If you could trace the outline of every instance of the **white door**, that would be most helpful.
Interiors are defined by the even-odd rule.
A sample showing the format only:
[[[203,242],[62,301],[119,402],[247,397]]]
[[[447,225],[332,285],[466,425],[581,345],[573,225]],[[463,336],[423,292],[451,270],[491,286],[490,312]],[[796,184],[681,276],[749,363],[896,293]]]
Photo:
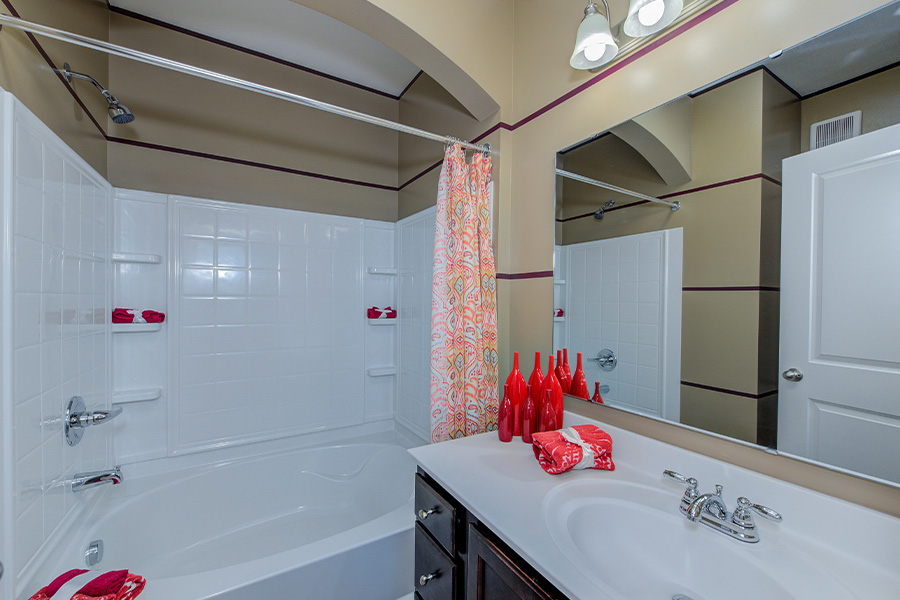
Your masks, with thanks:
[[[788,159],[784,163],[782,236],[781,308],[778,450],[889,480],[900,481],[900,267],[900,124]]]

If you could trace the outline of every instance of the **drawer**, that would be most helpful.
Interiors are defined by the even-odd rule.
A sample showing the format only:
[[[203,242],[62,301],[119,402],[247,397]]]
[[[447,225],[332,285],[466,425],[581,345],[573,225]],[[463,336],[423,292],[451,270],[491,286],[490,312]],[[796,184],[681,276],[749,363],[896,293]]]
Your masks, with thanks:
[[[450,498],[440,491],[418,473],[415,479],[415,510],[417,523],[421,524],[443,547],[446,552],[452,556],[463,550],[459,541],[461,537],[459,524],[462,520],[462,511]]]
[[[434,541],[421,524],[417,522],[415,528],[415,557],[414,586],[417,596],[424,600],[457,600],[457,582],[459,574],[456,564],[439,545]]]

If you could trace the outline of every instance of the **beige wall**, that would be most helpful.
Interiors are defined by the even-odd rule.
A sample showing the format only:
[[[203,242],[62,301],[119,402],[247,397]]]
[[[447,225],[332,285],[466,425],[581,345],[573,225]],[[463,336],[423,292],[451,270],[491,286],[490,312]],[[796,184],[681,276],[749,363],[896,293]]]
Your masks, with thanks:
[[[106,157],[107,149],[103,135],[84,113],[73,97],[25,34],[7,27],[0,36],[0,87],[13,94],[104,177],[107,173]],[[106,40],[108,28],[108,12],[103,0],[72,0],[64,2],[48,2],[41,0],[11,0],[11,4],[23,19]],[[39,36],[38,41],[56,68],[61,68],[68,61],[73,71],[89,74],[105,84],[108,80],[107,61],[105,55]],[[105,128],[107,123],[106,103],[96,89],[89,82],[77,81],[72,84],[96,120]]]

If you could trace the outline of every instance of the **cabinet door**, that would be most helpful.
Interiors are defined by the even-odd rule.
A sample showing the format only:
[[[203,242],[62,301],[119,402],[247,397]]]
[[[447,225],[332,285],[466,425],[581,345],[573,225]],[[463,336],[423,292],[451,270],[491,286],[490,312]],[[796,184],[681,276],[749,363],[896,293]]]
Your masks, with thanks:
[[[502,548],[483,534],[475,524],[471,524],[468,533],[468,553],[466,569],[466,600],[557,600],[564,599],[558,593],[539,583],[536,578],[529,575],[519,564],[520,559],[509,551]]]

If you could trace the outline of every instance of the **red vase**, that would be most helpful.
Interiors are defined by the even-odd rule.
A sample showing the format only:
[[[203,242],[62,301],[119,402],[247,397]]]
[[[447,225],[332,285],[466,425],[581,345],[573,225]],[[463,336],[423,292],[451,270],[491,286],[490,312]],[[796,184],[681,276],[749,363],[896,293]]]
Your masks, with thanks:
[[[548,390],[544,400],[544,404],[540,420],[539,431],[544,432],[549,431],[553,431],[558,429],[556,414],[553,405],[552,392]]]
[[[562,350],[557,350],[557,357],[555,374],[561,386],[563,393],[569,393],[569,384],[570,382],[565,371],[562,355]]]
[[[527,391],[526,383],[519,368],[519,354],[515,351],[513,368],[506,381],[506,384],[512,405],[514,419],[513,428],[513,435],[521,435],[521,409],[524,402]]]
[[[571,392],[571,387],[573,376],[570,366],[568,356],[568,352],[567,348],[563,348],[563,363],[569,384],[570,394]]]
[[[600,392],[600,382],[595,382],[595,392],[591,400],[596,403],[604,404]]]
[[[541,386],[541,391],[542,403],[540,417],[543,423],[545,411],[545,404],[549,403],[554,414],[556,423],[562,423],[563,392],[561,385],[554,371],[554,362],[552,354],[549,358],[549,363],[548,372]]]
[[[529,393],[526,398],[522,408],[521,422],[522,426],[522,441],[529,444],[533,442],[532,434],[539,429],[538,416],[530,392],[530,385],[529,387]]]
[[[531,375],[528,381],[531,391],[531,397],[534,404],[537,417],[539,418],[541,405],[541,389],[544,376],[540,364],[540,352],[535,352],[535,365]]]
[[[508,385],[504,385],[504,397],[500,404],[498,414],[498,434],[501,442],[510,442],[513,436],[513,431],[514,417],[511,399],[509,395]]]
[[[578,352],[577,355],[577,364],[575,372],[572,378],[572,381],[570,389],[570,394],[586,400],[590,399],[590,395],[586,383],[586,379],[583,371],[582,362],[582,353]]]

